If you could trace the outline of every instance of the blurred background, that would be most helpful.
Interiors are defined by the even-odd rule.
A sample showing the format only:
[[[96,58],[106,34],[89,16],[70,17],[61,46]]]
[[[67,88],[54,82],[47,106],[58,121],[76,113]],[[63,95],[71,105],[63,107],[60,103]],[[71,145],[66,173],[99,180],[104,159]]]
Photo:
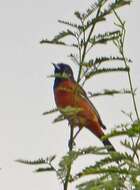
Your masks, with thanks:
[[[31,167],[14,162],[14,160],[21,158],[31,160],[49,156],[54,154],[58,155],[58,160],[68,149],[67,145],[69,134],[69,130],[66,121],[56,124],[51,124],[56,114],[46,116],[42,116],[42,113],[55,107],[53,95],[53,78],[46,78],[53,73],[53,68],[50,62],[65,62],[72,65],[76,75],[76,67],[68,57],[72,50],[69,48],[61,48],[57,46],[40,45],[39,41],[46,37],[51,38],[65,27],[57,23],[57,19],[72,20],[74,11],[78,10],[83,11],[87,9],[91,2],[91,0],[88,4],[87,0],[73,0],[69,1],[63,0],[59,1],[51,0],[15,0],[11,1],[5,0],[0,0],[0,91],[0,113],[1,117],[0,122],[0,180],[0,188],[4,190],[12,189],[17,190],[23,190],[27,189],[34,190],[42,190],[51,189],[60,190],[61,186],[58,181],[54,173],[34,173],[35,167]],[[140,69],[139,58],[140,26],[139,22],[140,14],[139,9],[140,5],[140,1],[135,1],[132,5],[124,8],[119,13],[126,22],[127,29],[126,46],[126,55],[133,60],[131,67],[133,81],[135,88],[138,88],[136,97],[139,109],[140,105]],[[118,124],[127,121],[127,117],[122,114],[121,109],[128,112],[133,111],[132,101],[130,95],[117,95],[113,97],[100,97],[92,99],[109,131]],[[88,91],[96,92],[105,88],[128,88],[127,76],[121,73],[120,74],[110,75],[99,76],[85,85],[85,89]],[[79,135],[76,141],[78,147],[85,147],[91,145],[103,146],[89,131],[85,129]],[[85,158],[76,163],[73,172],[81,169],[84,163],[88,163],[91,158]],[[107,51],[105,47],[100,53],[99,49],[97,55],[110,55],[110,51]],[[120,142],[114,138],[112,142],[117,149],[120,150]],[[75,189],[73,184],[70,189]],[[112,26],[108,25],[106,29],[108,29]],[[94,51],[92,56],[96,56]],[[94,162],[95,161],[92,157],[92,162]]]

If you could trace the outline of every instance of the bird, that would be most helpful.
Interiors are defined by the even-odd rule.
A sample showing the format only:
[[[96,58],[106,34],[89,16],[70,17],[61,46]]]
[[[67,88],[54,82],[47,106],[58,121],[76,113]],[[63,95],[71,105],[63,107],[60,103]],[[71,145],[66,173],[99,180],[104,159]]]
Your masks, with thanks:
[[[104,134],[105,135],[103,130],[107,128],[106,127],[103,123],[101,118],[98,112],[93,104],[89,99],[85,91],[82,86],[75,81],[72,69],[68,64],[60,63],[53,63],[54,69],[54,77],[55,77],[53,89],[54,93],[54,97],[56,105],[64,117],[64,118],[68,120],[69,124],[73,127],[79,127],[79,131],[80,130],[84,127],[91,131],[104,145],[108,152],[109,151],[116,151],[114,147],[108,138],[103,138]],[[66,110],[69,110],[67,114]],[[72,114],[70,110],[72,110],[73,114]]]

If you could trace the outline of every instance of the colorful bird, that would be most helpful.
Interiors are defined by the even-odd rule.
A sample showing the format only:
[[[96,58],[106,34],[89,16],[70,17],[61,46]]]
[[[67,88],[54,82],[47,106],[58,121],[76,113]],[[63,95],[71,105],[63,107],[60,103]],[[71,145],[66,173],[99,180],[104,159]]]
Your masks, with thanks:
[[[115,149],[111,143],[108,139],[103,140],[102,138],[104,135],[103,129],[107,129],[106,128],[101,119],[99,114],[94,106],[87,96],[86,92],[84,90],[74,79],[73,72],[70,66],[62,63],[56,64],[53,63],[55,70],[54,95],[56,104],[59,109],[66,119],[68,119],[69,123],[72,127],[78,126],[80,130],[81,128],[85,127],[91,131],[94,135],[99,138],[106,147],[108,151],[115,151]]]

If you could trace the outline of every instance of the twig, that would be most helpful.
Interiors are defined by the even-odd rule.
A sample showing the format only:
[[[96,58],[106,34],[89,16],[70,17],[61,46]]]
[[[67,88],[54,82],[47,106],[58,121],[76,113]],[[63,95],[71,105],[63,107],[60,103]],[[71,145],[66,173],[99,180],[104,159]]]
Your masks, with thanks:
[[[67,190],[68,189],[68,185],[71,171],[72,163],[73,162],[70,162],[68,168],[67,173],[64,184],[64,190]],[[74,142],[73,141],[74,127],[72,126],[70,126],[70,134],[69,147],[69,151],[70,153],[73,149],[73,146]]]

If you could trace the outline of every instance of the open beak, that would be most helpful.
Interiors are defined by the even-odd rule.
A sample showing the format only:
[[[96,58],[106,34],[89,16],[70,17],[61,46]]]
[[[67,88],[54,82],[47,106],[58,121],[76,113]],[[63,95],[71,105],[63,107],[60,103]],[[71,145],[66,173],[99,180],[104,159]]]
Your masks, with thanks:
[[[60,68],[58,64],[54,63],[52,63],[55,69],[60,70]]]

